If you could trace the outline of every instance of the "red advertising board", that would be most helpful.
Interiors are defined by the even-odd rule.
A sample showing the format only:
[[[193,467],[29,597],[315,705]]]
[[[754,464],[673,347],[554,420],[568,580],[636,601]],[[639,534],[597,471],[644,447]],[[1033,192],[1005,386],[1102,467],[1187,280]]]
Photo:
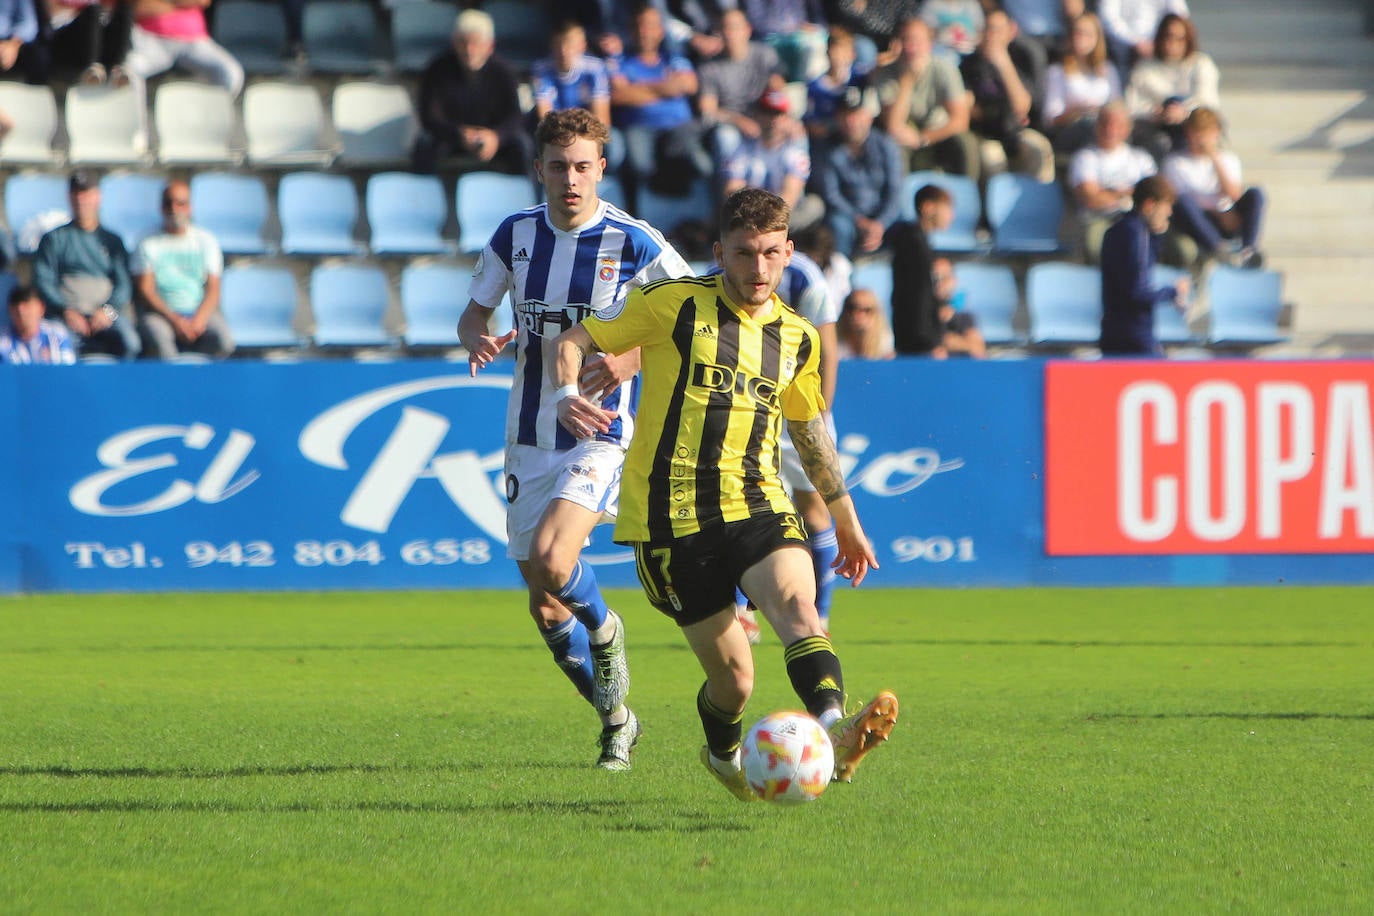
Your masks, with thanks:
[[[1209,362],[1115,361],[1098,363],[1054,362],[1046,366],[1045,445],[1046,546],[1050,555],[1239,554],[1254,553],[1374,553],[1374,362],[1285,362],[1228,360]]]

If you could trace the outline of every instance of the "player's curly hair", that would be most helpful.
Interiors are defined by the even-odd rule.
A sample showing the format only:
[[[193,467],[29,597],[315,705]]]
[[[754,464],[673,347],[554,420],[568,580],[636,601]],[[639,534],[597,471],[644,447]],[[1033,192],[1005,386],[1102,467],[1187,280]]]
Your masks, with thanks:
[[[720,231],[722,236],[740,228],[755,233],[763,233],[789,230],[790,208],[786,201],[778,195],[756,187],[746,187],[733,192],[723,202],[720,213]]]
[[[565,149],[578,139],[590,139],[597,143],[599,151],[603,151],[610,138],[608,127],[588,110],[581,108],[571,108],[557,111],[551,111],[540,120],[535,132],[536,148],[540,157],[548,144]]]

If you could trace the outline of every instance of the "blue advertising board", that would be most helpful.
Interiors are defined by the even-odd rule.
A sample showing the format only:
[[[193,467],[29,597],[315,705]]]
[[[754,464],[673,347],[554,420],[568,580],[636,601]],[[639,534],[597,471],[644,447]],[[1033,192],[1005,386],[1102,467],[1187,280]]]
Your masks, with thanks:
[[[518,572],[505,555],[503,453],[505,408],[511,379],[498,368],[470,379],[466,364],[434,361],[265,363],[234,361],[208,365],[0,366],[0,423],[13,432],[0,447],[0,495],[11,519],[0,539],[0,592],[519,587]],[[851,491],[881,564],[866,586],[1207,583],[1289,581],[1374,582],[1369,556],[1048,556],[1045,547],[1045,363],[1038,361],[900,361],[843,364],[837,397],[837,443]],[[586,553],[605,585],[636,587],[631,554],[602,526]]]

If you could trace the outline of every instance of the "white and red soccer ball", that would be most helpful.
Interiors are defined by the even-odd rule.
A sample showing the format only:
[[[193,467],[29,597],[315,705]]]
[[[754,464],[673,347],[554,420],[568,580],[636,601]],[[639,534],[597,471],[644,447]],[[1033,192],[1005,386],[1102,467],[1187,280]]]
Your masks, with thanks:
[[[830,738],[825,728],[812,716],[799,712],[777,712],[764,717],[754,724],[744,737],[742,748],[742,767],[749,785],[761,799],[783,804],[798,804],[815,800],[825,791],[834,773],[834,756]]]

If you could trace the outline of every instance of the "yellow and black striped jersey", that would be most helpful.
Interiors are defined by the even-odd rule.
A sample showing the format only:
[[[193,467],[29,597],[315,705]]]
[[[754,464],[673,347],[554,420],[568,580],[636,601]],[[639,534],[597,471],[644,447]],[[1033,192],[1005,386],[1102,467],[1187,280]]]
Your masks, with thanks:
[[[619,354],[640,346],[643,381],[635,433],[624,464],[615,537],[621,543],[687,536],[717,524],[794,509],[779,479],[781,420],[811,420],[825,409],[819,373],[820,342],[815,328],[774,296],[762,316],[756,319],[727,298],[721,276],[656,281],[632,292],[620,310],[586,318],[583,325],[599,349]]]

